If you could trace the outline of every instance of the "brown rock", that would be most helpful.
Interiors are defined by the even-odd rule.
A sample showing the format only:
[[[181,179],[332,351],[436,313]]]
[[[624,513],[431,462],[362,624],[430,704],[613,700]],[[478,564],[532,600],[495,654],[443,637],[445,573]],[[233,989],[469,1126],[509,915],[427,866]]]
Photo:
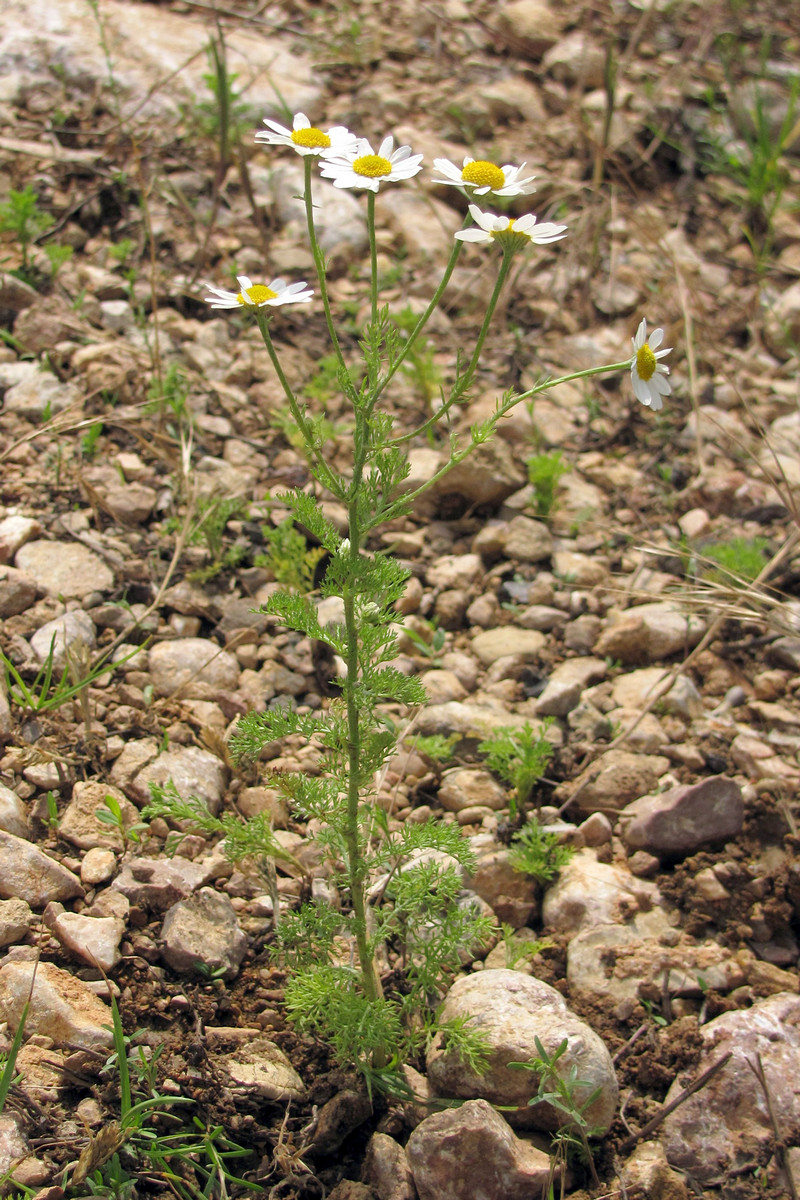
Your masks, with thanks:
[[[722,843],[736,836],[742,828],[744,811],[741,789],[734,780],[721,776],[714,776],[693,785],[674,787],[660,794],[643,796],[628,805],[620,812],[619,831],[627,847],[632,850],[645,850],[661,858],[680,859],[704,845]]]

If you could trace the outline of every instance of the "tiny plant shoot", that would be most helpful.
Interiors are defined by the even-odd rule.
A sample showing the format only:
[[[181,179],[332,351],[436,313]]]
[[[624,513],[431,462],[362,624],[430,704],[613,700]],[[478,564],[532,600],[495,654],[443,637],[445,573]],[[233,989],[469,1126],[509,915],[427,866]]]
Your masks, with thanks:
[[[304,163],[304,209],[317,282],[239,279],[236,292],[208,285],[205,298],[212,307],[248,315],[256,324],[284,394],[287,414],[315,482],[315,496],[299,488],[280,497],[297,523],[306,528],[328,557],[318,596],[339,599],[340,620],[321,624],[314,595],[301,591],[302,573],[296,573],[263,609],[287,627],[328,645],[340,667],[333,700],[319,712],[299,713],[286,706],[244,716],[232,741],[233,755],[256,760],[265,745],[296,735],[323,750],[323,771],[320,775],[286,774],[276,778],[300,818],[314,823],[343,901],[341,914],[315,900],[282,920],[277,945],[289,970],[287,1009],[300,1028],[326,1036],[340,1059],[361,1069],[369,1086],[392,1086],[398,1063],[434,1030],[431,1002],[491,928],[478,909],[459,903],[463,870],[472,864],[471,848],[457,827],[432,820],[391,832],[376,798],[378,774],[396,747],[397,727],[390,714],[393,708],[425,704],[424,688],[397,668],[397,606],[409,574],[390,554],[375,548],[387,523],[412,513],[420,497],[495,433],[500,420],[517,405],[562,382],[628,370],[637,399],[656,410],[669,390],[660,329],[648,338],[644,319],[636,332],[632,358],[550,379],[520,394],[510,390],[497,399],[493,414],[462,438],[449,434],[448,419],[468,400],[496,308],[517,255],[561,241],[568,229],[530,214],[514,218],[484,210],[494,197],[519,197],[534,191],[523,167],[467,158],[462,166],[436,159],[437,183],[458,188],[469,203],[440,282],[422,313],[410,324],[406,312],[393,317],[380,302],[375,210],[385,187],[402,186],[422,170],[422,156],[388,136],[375,145],[339,125],[323,130],[298,113],[290,129],[269,118],[255,140],[299,154]],[[398,371],[419,365],[425,350],[424,331],[442,297],[466,243],[496,261],[495,284],[472,349],[459,357],[452,382],[442,385],[440,405],[414,428],[397,429],[389,388]],[[336,187],[364,192],[370,246],[369,321],[362,334],[360,369],[346,362],[327,286],[325,260],[315,230],[314,180],[318,171]],[[292,389],[272,336],[272,319],[278,306],[311,304],[320,303],[330,341],[331,371],[351,410],[351,460],[346,470],[333,465],[328,426]],[[530,789],[526,766],[540,776],[550,748],[530,731],[509,747],[507,767],[522,809]],[[439,430],[445,430],[448,459],[427,482],[410,487],[407,450]],[[392,993],[380,969],[388,946],[403,974],[403,987]],[[325,516],[317,497],[337,501],[348,514],[344,537]],[[276,537],[271,550],[278,557],[282,549]],[[459,1042],[460,1052],[480,1051]]]

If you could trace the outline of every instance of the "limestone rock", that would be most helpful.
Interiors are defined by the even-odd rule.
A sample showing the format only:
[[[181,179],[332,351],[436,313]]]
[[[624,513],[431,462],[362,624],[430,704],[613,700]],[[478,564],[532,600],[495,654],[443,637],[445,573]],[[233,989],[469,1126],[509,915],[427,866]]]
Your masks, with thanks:
[[[189,898],[175,903],[166,913],[161,931],[162,957],[175,971],[197,973],[199,963],[213,971],[221,970],[227,979],[235,978],[247,950],[248,939],[241,929],[229,897],[205,886]]]
[[[544,690],[535,702],[536,713],[540,715],[565,716],[579,704],[582,693],[590,683],[594,683],[604,678],[607,670],[605,661],[590,656],[568,659],[561,663],[551,672]]]
[[[91,966],[98,966],[108,974],[120,960],[119,944],[125,932],[125,922],[115,917],[97,917],[68,912],[63,912],[54,918],[51,928],[64,947]]]
[[[127,786],[127,790],[134,800],[143,805],[151,799],[150,784],[164,785],[171,780],[183,800],[193,795],[203,801],[213,816],[218,814],[224,794],[227,777],[225,765],[208,750],[191,745],[176,747],[145,763],[135,774]]]
[[[466,768],[458,767],[444,773],[438,794],[439,801],[446,810],[454,812],[476,805],[485,806],[497,811],[504,808],[508,802],[507,792],[488,771],[476,768]]]
[[[79,652],[82,647],[92,650],[96,647],[96,631],[91,618],[86,612],[79,610],[69,611],[40,627],[31,638],[31,646],[40,662],[44,662],[50,655],[52,648],[52,661],[56,672],[61,672],[66,664],[70,653]]]
[[[169,859],[136,858],[127,863],[112,884],[110,889],[120,892],[130,903],[149,910],[163,912],[178,901],[187,897],[196,889],[208,882],[207,870],[200,864],[176,854]]]
[[[60,835],[68,841],[82,849],[90,850],[94,848],[122,851],[124,847],[121,832],[115,827],[100,820],[96,813],[108,809],[104,803],[106,795],[113,797],[119,805],[124,826],[128,829],[139,820],[139,812],[119,789],[94,781],[77,781],[73,787],[72,798],[62,816],[59,828]]]
[[[517,516],[510,521],[504,539],[504,553],[506,557],[524,562],[534,563],[548,559],[552,553],[553,541],[549,528],[544,523],[525,516]]]
[[[239,669],[235,656],[219,647],[215,642],[201,638],[183,638],[157,643],[149,651],[149,667],[155,692],[160,696],[170,696],[180,688],[183,696],[200,699],[213,699],[217,693],[234,691],[238,685]]]
[[[362,1180],[371,1188],[379,1200],[417,1200],[413,1174],[405,1151],[402,1146],[391,1137],[383,1133],[376,1132],[371,1137],[367,1147],[362,1168]]]
[[[643,796],[625,807],[619,815],[619,832],[629,850],[645,850],[663,859],[677,860],[685,857],[705,845],[722,843],[735,837],[741,830],[744,818],[744,806],[741,789],[734,780],[721,776],[712,776],[692,785],[681,785],[659,794]]]
[[[56,1046],[104,1050],[112,1045],[109,1009],[82,980],[48,962],[6,961],[0,969],[0,1010],[14,1031],[21,1018],[23,1009],[30,995],[30,1004],[25,1027],[26,1034],[39,1033],[51,1038]]]
[[[585,1087],[575,1089],[579,1102],[599,1086],[600,1094],[586,1111],[587,1121],[607,1130],[616,1110],[618,1087],[609,1052],[600,1038],[586,1024],[571,1013],[559,992],[541,981],[512,970],[492,969],[458,979],[451,987],[440,1010],[441,1019],[465,1018],[489,1040],[488,1066],[478,1075],[455,1052],[443,1050],[440,1039],[435,1039],[427,1055],[427,1071],[430,1082],[440,1095],[463,1098],[483,1097],[494,1104],[516,1106],[508,1120],[517,1128],[557,1129],[562,1118],[547,1102],[527,1103],[536,1094],[536,1078],[532,1073],[509,1067],[510,1062],[526,1062],[537,1056],[536,1036],[551,1055],[566,1037],[569,1047],[559,1061],[561,1071],[568,1072],[574,1066]]]
[[[748,1009],[725,1013],[702,1026],[700,1031],[706,1046],[696,1070],[703,1071],[730,1050],[732,1057],[699,1092],[695,1093],[665,1119],[660,1138],[670,1165],[689,1174],[704,1188],[730,1180],[739,1170],[769,1154],[775,1136],[769,1108],[773,1110],[778,1129],[795,1129],[800,1118],[800,997],[796,994],[782,993],[758,1002]],[[757,1055],[764,1070],[769,1102],[750,1064],[757,1067]],[[686,1083],[678,1077],[664,1099],[667,1104],[676,1097]]]
[[[258,1037],[247,1041],[230,1054],[220,1056],[217,1062],[234,1087],[269,1100],[286,1101],[303,1099],[306,1093],[305,1085],[283,1052],[275,1043],[264,1037]]]
[[[676,605],[667,603],[650,603],[633,607],[622,613],[614,623],[602,632],[594,647],[594,653],[599,656],[618,659],[625,664],[656,662],[676,654],[685,654],[698,643],[706,631],[706,623],[695,613],[686,613]]]
[[[0,830],[26,840],[30,837],[30,829],[24,804],[17,794],[11,789],[0,783]]]
[[[543,1194],[548,1181],[549,1157],[543,1152],[518,1138],[499,1114],[483,1098],[468,1101],[459,1108],[432,1114],[419,1124],[411,1135],[406,1150],[419,1200],[524,1200]]]
[[[595,851],[587,848],[580,851],[561,869],[557,878],[545,891],[542,906],[542,918],[545,924],[563,933],[574,933],[595,926],[622,922],[651,907],[658,894],[653,884],[644,883],[622,867],[599,862]]]
[[[484,667],[489,667],[499,659],[518,655],[526,661],[536,661],[547,644],[547,638],[538,631],[507,625],[479,632],[472,640],[472,649]]]
[[[497,10],[496,27],[501,40],[517,55],[522,54],[533,61],[541,59],[545,52],[557,43],[562,33],[565,17],[543,0],[514,0]]]
[[[38,590],[36,581],[28,572],[3,564],[0,568],[0,618],[6,618],[24,612],[34,604]]]
[[[20,942],[26,937],[29,930],[36,920],[28,904],[23,900],[16,898],[0,900],[0,948],[9,945]]]
[[[665,756],[637,754],[622,749],[612,749],[603,754],[584,769],[578,777],[563,789],[566,795],[576,795],[576,803],[582,812],[588,814],[596,811],[617,812],[634,800],[654,791],[659,776],[669,769],[669,761]]]
[[[76,896],[83,896],[83,888],[77,876],[25,839],[0,831],[0,897],[22,899],[34,909],[41,910],[51,901],[63,901]]]
[[[98,591],[107,591],[113,587],[114,575],[104,560],[96,553],[80,543],[39,540],[28,542],[20,548],[15,558],[15,566],[32,577],[38,587],[49,595],[71,598],[82,598]]]
[[[469,886],[489,905],[499,921],[506,922],[516,929],[526,926],[537,913],[539,906],[539,888],[531,877],[515,870],[511,866],[509,850],[493,842],[492,846],[479,854],[474,873],[468,881]]]

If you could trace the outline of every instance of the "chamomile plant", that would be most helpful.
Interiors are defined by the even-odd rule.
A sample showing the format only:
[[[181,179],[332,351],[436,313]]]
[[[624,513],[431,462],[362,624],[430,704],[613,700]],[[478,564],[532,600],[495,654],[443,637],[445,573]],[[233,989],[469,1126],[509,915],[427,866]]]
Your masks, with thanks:
[[[279,152],[295,151],[303,161],[305,214],[316,280],[258,282],[241,276],[236,293],[209,284],[205,298],[212,307],[237,311],[256,323],[314,480],[314,490],[295,489],[279,498],[325,553],[326,567],[314,595],[293,588],[275,592],[262,611],[330,650],[332,698],[316,712],[298,712],[285,705],[242,717],[231,743],[234,757],[256,761],[266,745],[296,736],[320,749],[321,773],[273,775],[299,818],[309,822],[327,857],[342,911],[316,899],[283,918],[277,945],[288,971],[287,1010],[299,1028],[326,1036],[340,1059],[358,1066],[372,1087],[390,1083],[398,1063],[433,1030],[435,1002],[450,978],[490,935],[488,920],[463,891],[463,872],[471,867],[472,850],[457,826],[431,820],[392,828],[378,800],[379,779],[403,729],[397,713],[426,703],[424,687],[397,667],[397,607],[410,573],[381,546],[380,532],[388,523],[413,513],[421,497],[495,433],[499,422],[511,409],[559,383],[631,369],[637,398],[654,408],[666,392],[656,334],[648,344],[644,322],[634,344],[634,357],[544,381],[521,393],[511,390],[498,397],[492,414],[461,437],[450,432],[448,419],[465,406],[500,297],[517,254],[548,251],[569,233],[566,225],[539,220],[533,213],[513,218],[484,211],[474,200],[527,195],[534,189],[521,167],[468,159],[461,167],[436,159],[437,182],[460,187],[469,206],[437,288],[412,327],[399,328],[380,301],[375,211],[384,189],[407,186],[422,169],[422,157],[388,135],[376,146],[341,126],[317,128],[300,112],[289,127],[268,119],[256,140]],[[434,412],[411,428],[397,429],[389,389],[439,304],[462,252],[471,244],[474,253],[495,256],[495,283],[472,349],[461,356]],[[341,188],[364,194],[370,247],[369,318],[360,342],[364,360],[356,371],[344,357],[315,224],[317,174]],[[330,427],[290,385],[271,332],[276,307],[289,304],[322,305],[338,387],[349,409],[351,458],[346,468],[330,450]],[[407,448],[423,443],[438,428],[445,430],[446,460],[425,482],[411,482]],[[319,500],[334,501],[346,514],[347,530],[335,527]],[[338,606],[338,620],[319,619],[317,600]]]

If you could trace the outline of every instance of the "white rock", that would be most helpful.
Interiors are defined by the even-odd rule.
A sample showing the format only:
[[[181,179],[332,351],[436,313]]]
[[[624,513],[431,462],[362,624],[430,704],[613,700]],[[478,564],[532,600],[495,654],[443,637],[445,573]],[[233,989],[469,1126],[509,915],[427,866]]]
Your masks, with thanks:
[[[109,973],[120,960],[119,944],[125,932],[125,922],[115,917],[95,917],[64,911],[53,919],[52,928],[57,938],[67,949],[90,965],[99,967]]]
[[[46,962],[7,961],[0,969],[0,1010],[14,1031],[21,1018],[23,1009],[30,995],[30,1004],[25,1027],[26,1034],[39,1033],[51,1038],[56,1046],[71,1047],[75,1046],[103,1050],[112,1045],[109,1010],[87,985],[71,973]]]
[[[81,598],[97,591],[106,591],[112,588],[114,583],[113,573],[102,558],[93,551],[79,543],[38,540],[29,542],[22,546],[15,557],[15,566],[33,578],[38,586],[49,595],[71,598]]]
[[[83,888],[77,876],[25,839],[0,831],[0,897],[9,898],[18,897],[35,909],[42,910],[50,901],[63,901],[83,894]]]
[[[599,862],[594,851],[588,848],[580,851],[561,869],[557,878],[545,891],[542,906],[543,923],[562,933],[575,933],[594,926],[624,922],[643,910],[651,907],[657,895],[655,885],[646,883],[621,867]]]
[[[218,692],[229,692],[236,689],[239,678],[239,666],[234,655],[220,648],[215,642],[201,638],[185,638],[157,643],[149,651],[149,667],[155,692],[160,696],[170,696],[180,688],[183,696],[201,699],[212,699]]]
[[[28,839],[31,833],[24,804],[17,794],[3,784],[0,784],[0,830],[20,838]]]
[[[68,660],[68,656],[80,651],[82,647],[91,650],[96,647],[96,633],[94,624],[90,616],[81,609],[65,612],[65,613],[40,627],[31,637],[31,646],[40,662],[44,662],[49,656],[52,648],[52,659],[55,671],[61,673]]]
[[[457,1053],[443,1050],[438,1037],[427,1054],[427,1071],[430,1082],[441,1096],[464,1098],[482,1097],[494,1104],[515,1107],[508,1120],[517,1128],[557,1129],[563,1119],[547,1102],[527,1103],[536,1093],[537,1078],[533,1073],[509,1067],[510,1062],[525,1062],[537,1057],[536,1037],[551,1056],[566,1037],[569,1046],[560,1060],[562,1073],[575,1067],[578,1079],[586,1082],[575,1090],[579,1102],[599,1087],[601,1092],[585,1113],[590,1123],[608,1130],[616,1110],[618,1087],[611,1058],[602,1040],[586,1024],[570,1012],[561,994],[545,983],[513,970],[492,969],[458,979],[450,989],[440,1011],[442,1021],[458,1017],[470,1019],[489,1042],[488,1065],[479,1073],[473,1072]]]
[[[561,663],[551,672],[544,690],[534,703],[537,715],[565,716],[579,704],[582,693],[590,683],[600,682],[608,671],[604,660],[590,656],[568,659]]]
[[[306,1093],[305,1085],[281,1049],[274,1043],[263,1037],[250,1040],[231,1054],[220,1056],[216,1061],[233,1086],[266,1099],[282,1101],[302,1100]]]
[[[744,1168],[751,1172],[750,1164],[771,1153],[775,1137],[770,1109],[780,1130],[795,1129],[800,1119],[800,998],[795,994],[781,993],[756,1002],[751,1008],[722,1014],[699,1029],[706,1046],[696,1071],[700,1072],[731,1051],[731,1058],[706,1084],[665,1119],[660,1138],[671,1166],[689,1173],[702,1186],[711,1186],[735,1177]],[[683,1082],[676,1079],[664,1100],[668,1105],[683,1088]],[[753,1071],[759,1060],[763,1069],[768,1097]]]

